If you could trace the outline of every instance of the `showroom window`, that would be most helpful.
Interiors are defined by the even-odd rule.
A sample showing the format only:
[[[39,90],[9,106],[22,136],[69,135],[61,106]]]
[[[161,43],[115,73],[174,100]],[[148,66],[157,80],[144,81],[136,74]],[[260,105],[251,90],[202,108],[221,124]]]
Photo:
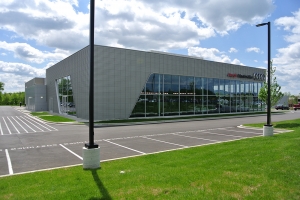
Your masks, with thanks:
[[[164,74],[157,74],[155,73],[150,75],[134,107],[130,117],[178,116],[183,115],[195,115],[221,113],[231,113],[242,112],[259,111],[263,110],[262,104],[259,104],[258,93],[263,83],[245,81],[199,77]]]

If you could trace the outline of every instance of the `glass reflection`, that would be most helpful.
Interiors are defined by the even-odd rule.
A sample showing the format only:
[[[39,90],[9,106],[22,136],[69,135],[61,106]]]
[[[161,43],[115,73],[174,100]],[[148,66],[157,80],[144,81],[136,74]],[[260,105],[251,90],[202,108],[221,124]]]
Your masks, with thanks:
[[[181,115],[189,115],[194,114],[194,97],[192,96],[180,96],[180,109]]]
[[[171,95],[165,95],[164,98],[164,116],[177,115],[179,115],[179,96]]]
[[[130,117],[145,117],[145,107],[147,99],[146,100],[145,95],[140,95],[140,97],[138,99]]]
[[[249,81],[230,80],[224,79],[208,78],[188,76],[183,76],[163,74],[154,74],[156,73],[150,75],[143,89],[142,94],[138,99],[130,117],[142,117],[161,116],[184,115],[210,114],[213,113],[232,113],[239,112],[260,111],[264,110],[263,104],[261,102],[258,98],[259,91],[263,84]],[[73,101],[71,80],[69,76],[58,80],[57,79],[60,102],[64,101],[64,96],[68,95],[68,101]]]

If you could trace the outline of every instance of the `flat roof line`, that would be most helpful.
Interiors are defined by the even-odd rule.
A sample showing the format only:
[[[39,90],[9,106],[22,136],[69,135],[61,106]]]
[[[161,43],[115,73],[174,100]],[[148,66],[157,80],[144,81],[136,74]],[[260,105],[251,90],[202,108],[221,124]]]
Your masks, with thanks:
[[[151,50],[148,52],[163,54],[176,56],[183,57],[192,58],[199,59],[203,60],[203,57],[190,56],[186,55],[179,54],[166,52]]]

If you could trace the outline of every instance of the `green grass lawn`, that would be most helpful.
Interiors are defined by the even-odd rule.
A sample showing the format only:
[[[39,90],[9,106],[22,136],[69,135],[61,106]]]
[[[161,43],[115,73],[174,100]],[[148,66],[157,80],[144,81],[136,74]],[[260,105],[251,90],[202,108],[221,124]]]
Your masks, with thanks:
[[[68,118],[67,118],[55,115],[52,115],[47,112],[31,112],[30,114],[34,116],[36,116],[44,120],[51,122],[74,122],[76,121]]]
[[[271,137],[258,137],[180,150],[101,163],[101,170],[83,170],[81,166],[13,176],[0,178],[0,199],[130,199],[258,199],[300,199],[300,119],[275,123],[275,127],[293,129],[293,132],[278,134]]]
[[[68,118],[67,118],[59,116],[58,116],[52,115],[54,116],[38,116],[42,119],[50,122],[74,122],[76,121]]]
[[[51,115],[47,112],[31,112],[30,114],[34,116],[40,116],[47,115]]]

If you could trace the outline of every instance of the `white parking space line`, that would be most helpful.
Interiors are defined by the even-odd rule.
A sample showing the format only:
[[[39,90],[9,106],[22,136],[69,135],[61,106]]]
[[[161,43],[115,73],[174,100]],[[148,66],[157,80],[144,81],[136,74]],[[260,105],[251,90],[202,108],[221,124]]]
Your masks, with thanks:
[[[15,126],[12,122],[8,116],[7,118],[15,129],[19,134],[20,132]]]
[[[5,117],[2,117],[5,124],[10,134],[12,134],[4,118]]]
[[[173,145],[180,146],[185,148],[189,146],[187,146],[178,144],[164,141],[151,138],[147,137],[141,137],[143,138],[155,141],[164,143]]]
[[[263,128],[249,127],[241,125],[237,126],[237,128],[244,129],[256,130],[260,130],[263,131]]]
[[[217,130],[227,130],[229,128],[236,128],[234,127],[225,127],[223,128],[214,128]],[[215,129],[211,129],[209,130],[213,130]]]
[[[227,134],[216,133],[208,132],[204,132],[202,133],[206,133],[214,135],[228,136],[241,138],[244,136],[238,136]]]
[[[262,133],[251,132],[243,131],[230,130],[230,131],[235,132],[241,133],[239,132],[244,133],[249,133],[258,135],[262,135]]]
[[[61,144],[59,144],[59,145],[74,155],[80,159],[83,160],[83,158],[72,151],[63,145]]]
[[[9,174],[12,175],[13,174],[13,170],[10,157],[7,149],[5,149],[6,156],[8,165]]]
[[[36,132],[33,128],[32,128],[20,118],[17,116],[16,116],[20,121],[33,131]]]
[[[39,121],[34,119],[36,118],[33,118],[26,116],[27,119],[32,121],[37,124],[46,129],[49,131],[54,131],[50,129],[42,125],[42,124],[36,121]]]
[[[22,129],[23,127],[23,130],[27,133],[29,132],[16,120],[13,116],[12,118]]]
[[[175,133],[173,135],[184,137],[195,139],[205,140],[214,142],[218,142],[218,140],[213,140],[199,137],[195,137],[184,135],[182,135]]]
[[[108,140],[102,140],[107,142],[115,145],[118,146],[131,150],[142,154],[146,154],[146,153],[133,149],[119,144],[112,142]]]
[[[43,132],[44,132],[41,128],[37,127],[37,126],[26,119],[22,116],[19,117],[23,119],[26,121],[37,128],[38,129]]]
[[[28,115],[27,117],[26,115],[27,118],[31,120],[40,125],[46,129],[48,129],[50,131],[57,130],[55,131],[59,131],[57,129],[53,127],[48,125],[44,122],[41,120]],[[49,129],[47,127],[51,128]],[[52,130],[50,130],[50,129],[54,129]],[[39,122],[41,123],[38,123]]]
[[[0,124],[0,129],[1,135],[3,135],[2,126],[1,125],[1,121]]]

